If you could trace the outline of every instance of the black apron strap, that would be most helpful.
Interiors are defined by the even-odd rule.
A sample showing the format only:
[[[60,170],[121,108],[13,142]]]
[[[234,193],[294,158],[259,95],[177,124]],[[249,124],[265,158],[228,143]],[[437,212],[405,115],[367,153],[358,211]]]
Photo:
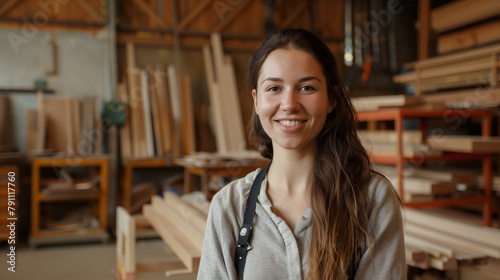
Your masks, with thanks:
[[[260,171],[253,183],[250,192],[246,205],[244,215],[243,224],[240,229],[238,239],[238,243],[235,250],[235,266],[239,279],[243,280],[243,275],[246,259],[247,252],[251,249],[249,242],[251,235],[252,226],[256,207],[257,198],[260,191],[261,186],[271,162],[264,168],[264,169]]]

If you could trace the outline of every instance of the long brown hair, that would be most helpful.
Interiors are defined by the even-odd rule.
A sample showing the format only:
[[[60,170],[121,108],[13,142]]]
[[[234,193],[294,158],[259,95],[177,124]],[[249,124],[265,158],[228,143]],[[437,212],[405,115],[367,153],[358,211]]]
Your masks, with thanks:
[[[321,65],[326,80],[329,100],[335,99],[336,103],[334,110],[328,114],[324,127],[318,135],[310,187],[310,203],[313,213],[311,238],[308,251],[308,271],[306,279],[345,279],[354,277],[356,262],[360,257],[357,248],[368,237],[367,226],[367,217],[368,207],[366,190],[371,177],[372,168],[367,154],[356,133],[356,115],[347,92],[340,78],[335,59],[329,48],[317,37],[309,31],[298,29],[285,29],[271,34],[253,56],[249,67],[249,85],[256,90],[261,67],[270,52],[280,48],[292,48],[304,51],[312,55]],[[273,155],[272,141],[266,133],[254,111],[250,124],[252,136],[260,140],[259,150],[264,157],[271,159]]]

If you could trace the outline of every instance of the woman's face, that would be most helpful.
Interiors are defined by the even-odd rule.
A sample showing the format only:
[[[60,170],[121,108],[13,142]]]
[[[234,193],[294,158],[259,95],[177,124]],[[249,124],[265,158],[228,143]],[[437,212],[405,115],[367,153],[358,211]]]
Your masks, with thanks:
[[[257,88],[252,91],[254,102],[255,110],[265,131],[272,140],[274,151],[279,147],[289,150],[304,150],[312,149],[317,136],[323,127],[328,113],[332,111],[335,105],[335,101],[328,98],[326,81],[321,66],[312,55],[306,52],[291,48],[293,49],[277,49],[271,52],[263,63],[258,80]]]

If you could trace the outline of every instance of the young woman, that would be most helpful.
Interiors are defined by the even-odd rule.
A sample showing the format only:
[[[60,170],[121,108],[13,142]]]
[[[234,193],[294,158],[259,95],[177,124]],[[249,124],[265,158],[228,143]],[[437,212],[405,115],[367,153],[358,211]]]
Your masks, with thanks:
[[[254,54],[249,68],[249,78],[254,101],[253,132],[260,141],[261,154],[272,161],[260,179],[257,170],[223,188],[213,198],[207,224],[198,279],[238,279],[239,272],[246,279],[406,279],[404,240],[400,202],[392,185],[383,177],[373,171],[367,155],[356,134],[355,112],[340,78],[334,57],[326,45],[312,33],[298,29],[288,29],[272,34]],[[249,227],[242,227],[248,198],[252,185],[259,185],[258,196]],[[242,246],[247,254],[242,256],[237,252]],[[248,237],[242,244],[239,239]]]

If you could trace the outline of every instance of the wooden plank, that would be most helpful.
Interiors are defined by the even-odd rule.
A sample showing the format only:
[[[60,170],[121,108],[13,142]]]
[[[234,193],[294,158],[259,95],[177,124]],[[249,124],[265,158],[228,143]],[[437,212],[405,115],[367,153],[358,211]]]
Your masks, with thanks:
[[[423,250],[435,258],[439,258],[443,256],[450,258],[454,258],[453,250],[447,247],[427,240],[411,234],[405,232],[405,244],[409,245],[409,246]]]
[[[382,96],[356,97],[352,98],[352,103],[356,110],[357,111],[374,111],[384,107],[396,107],[409,106],[418,104],[422,103],[419,97],[410,97],[403,95],[384,95]]]
[[[216,81],[220,88],[220,100],[214,100],[219,102],[219,106],[223,115],[223,125],[225,141],[227,145],[225,151],[240,151],[246,149],[245,135],[243,129],[243,125],[240,104],[238,100],[238,91],[234,74],[234,71],[231,60],[229,56],[224,56],[221,37],[219,33],[211,33],[211,39],[215,70],[215,74]]]
[[[47,128],[46,123],[47,123],[45,109],[44,104],[43,91],[38,89],[37,94],[37,104],[38,108],[37,113],[37,141],[36,139],[34,150],[39,151],[43,150],[45,148],[46,144],[46,130]]]
[[[190,245],[190,242],[186,242],[186,237],[181,234],[177,229],[164,220],[160,214],[150,205],[145,205],[143,209],[143,213],[153,227],[167,244],[188,269],[192,272],[196,272],[199,265],[199,261],[201,257],[201,253],[194,245]]]
[[[141,70],[140,75],[141,79],[141,83],[143,112],[143,118],[144,122],[143,124],[145,129],[146,149],[147,149],[146,156],[149,157],[154,157],[155,155],[153,135],[152,117],[151,108],[150,96],[148,79],[146,70]]]
[[[405,193],[417,194],[422,195],[450,195],[456,193],[457,183],[444,181],[439,181],[431,179],[421,177],[411,176],[407,176],[403,178],[404,189]],[[396,177],[389,176],[389,180],[396,186],[398,181]]]
[[[368,141],[374,144],[397,144],[397,133],[393,130],[357,130],[357,133],[361,141]],[[420,130],[404,130],[403,133],[403,144],[408,145],[418,145],[422,144],[422,134]]]
[[[398,151],[397,145],[393,144],[382,144],[362,142],[363,146],[370,155],[381,156],[398,156]],[[440,151],[436,151],[431,149],[426,145],[403,145],[402,150],[404,157],[412,158],[416,157],[429,156],[438,156],[442,154]]]
[[[182,106],[182,145],[183,155],[188,155],[192,154],[196,152],[196,144],[195,140],[196,138],[195,129],[194,114],[192,97],[191,86],[191,78],[187,75],[181,75],[181,90],[182,94],[181,98]]]
[[[447,234],[469,240],[496,248],[495,251],[500,253],[500,230],[491,228],[484,226],[475,225],[466,223],[448,218],[437,216],[439,215],[430,215],[407,207],[404,214],[409,222],[413,223],[420,226],[424,226]],[[500,256],[496,256],[495,258],[500,258]]]
[[[442,77],[451,75],[460,74],[485,70],[489,70],[492,68],[491,59],[491,54],[489,54],[481,57],[477,57],[466,60],[456,62],[444,63],[443,66],[433,66],[435,67],[421,69],[420,80],[423,80],[431,78]],[[408,83],[417,81],[417,72],[410,72],[405,74],[395,75],[393,81],[399,83]],[[500,63],[497,62],[496,67],[500,67]]]
[[[135,242],[136,238],[135,233],[135,221],[123,207],[119,206],[116,209],[117,220],[116,224],[117,236],[117,243],[116,248],[117,252],[118,272],[122,279],[129,279],[128,275],[134,275],[136,267],[135,252]]]
[[[171,225],[177,229],[193,246],[201,252],[203,244],[204,231],[199,231],[197,227],[193,226],[189,221],[184,219],[175,209],[168,204],[160,197],[155,195],[151,198],[151,202],[152,206],[162,217],[166,221]]]
[[[190,206],[198,210],[206,216],[208,217],[209,209],[210,208],[210,204],[206,199],[206,197],[203,197],[203,199],[200,198],[200,194],[194,193],[190,194],[186,194],[181,197],[181,200]]]
[[[161,105],[164,105],[159,103],[157,90],[154,72],[148,70],[148,79],[149,89],[150,103],[152,118],[153,130],[155,153],[157,156],[161,156],[165,155],[163,148],[163,144],[162,135],[164,134],[162,131],[162,122],[164,121],[160,116]],[[153,69],[152,68],[148,66],[149,69]]]
[[[174,122],[171,108],[171,104],[168,91],[167,82],[166,75],[167,77],[167,72],[163,66],[157,65],[154,71],[155,88],[157,94],[158,106],[159,114],[161,122],[161,138],[163,143],[162,146],[164,151],[164,155],[172,155],[174,148]]]
[[[174,156],[179,156],[181,153],[181,123],[182,113],[181,108],[179,80],[178,74],[176,68],[172,65],[168,65],[168,83],[170,87],[169,89],[172,113],[173,117],[174,128],[173,151]]]
[[[441,35],[437,38],[437,50],[439,54],[443,54],[448,52],[460,50],[498,41],[500,40],[500,33],[496,31],[500,30],[500,20],[496,20],[462,30],[454,32]]]
[[[133,43],[127,41],[126,46],[126,60],[127,66],[126,70],[127,76],[128,88],[127,86],[128,92],[129,110],[130,122],[131,144],[131,150],[133,156],[139,156],[139,143],[138,139],[140,130],[139,126],[139,122],[138,113],[136,110],[137,106],[137,98],[136,94],[137,90],[137,83],[135,63],[135,47]]]
[[[230,152],[244,151],[247,149],[245,132],[244,131],[244,125],[242,117],[240,101],[239,100],[239,94],[235,74],[231,57],[226,55],[224,58],[223,80],[224,80],[222,84],[224,89],[230,89],[227,91],[222,91],[222,98],[224,111],[227,115],[225,119],[228,131],[230,146]]]
[[[432,29],[439,33],[440,33],[485,19],[491,17],[496,16],[500,14],[500,1],[480,0],[462,0],[460,1],[454,1],[448,4],[436,8],[431,11],[431,23]]]
[[[71,116],[71,130],[73,141],[73,142],[69,144],[73,151],[78,153],[79,154],[83,155],[83,150],[79,148],[80,141],[81,137],[81,102],[79,99],[73,98],[75,99],[72,99],[70,104],[72,113]],[[94,112],[89,112],[92,113]]]
[[[207,215],[193,207],[181,200],[179,196],[171,192],[164,192],[164,198],[165,202],[173,208],[179,214],[187,221],[195,227],[201,232],[205,231],[207,219]]]
[[[37,119],[37,111],[35,110],[27,110],[27,120],[26,129],[27,127],[26,136],[26,151],[28,154],[32,151],[36,150],[36,143],[38,140]]]
[[[442,136],[429,136],[427,140],[430,147],[436,150],[453,152],[472,153],[500,153],[500,137],[486,137],[478,136],[456,135],[444,135]]]
[[[227,152],[227,146],[226,139],[224,131],[224,122],[222,112],[222,108],[220,108],[219,96],[220,94],[218,84],[216,83],[213,62],[212,57],[209,46],[204,46],[202,50],[203,50],[203,56],[204,62],[210,101],[212,117],[214,125],[214,129],[216,140],[217,151],[222,152]]]

